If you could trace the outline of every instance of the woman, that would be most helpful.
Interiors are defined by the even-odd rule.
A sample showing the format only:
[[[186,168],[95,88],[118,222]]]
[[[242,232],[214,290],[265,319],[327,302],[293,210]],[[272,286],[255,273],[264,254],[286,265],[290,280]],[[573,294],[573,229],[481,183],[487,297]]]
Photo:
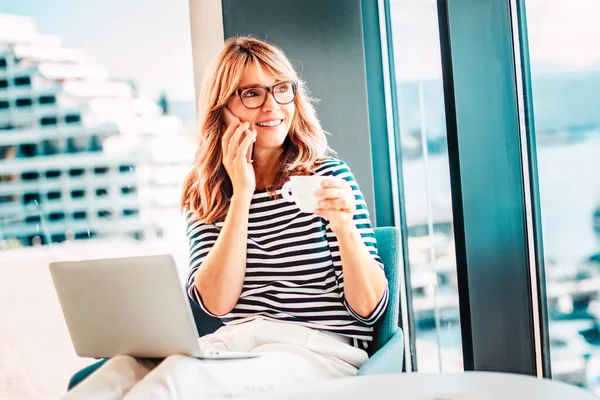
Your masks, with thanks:
[[[232,397],[286,385],[354,375],[367,357],[366,349],[373,338],[372,326],[383,313],[387,305],[387,286],[363,196],[345,163],[327,155],[330,151],[305,87],[281,50],[257,39],[243,37],[228,40],[206,75],[203,83],[199,113],[200,140],[193,168],[183,183],[182,207],[187,213],[190,254],[189,295],[209,314],[219,318],[226,324],[215,332],[200,339],[201,346],[207,349],[258,352],[261,357],[239,360],[209,361],[174,355],[159,363],[122,356],[114,358],[68,394],[66,398],[89,398],[113,390],[115,398],[140,399]],[[305,213],[281,197],[281,186],[293,175],[320,175],[328,177],[316,193],[320,201],[315,213]],[[223,123],[225,107],[237,116],[228,127]],[[252,162],[246,156],[252,144],[254,148]]]

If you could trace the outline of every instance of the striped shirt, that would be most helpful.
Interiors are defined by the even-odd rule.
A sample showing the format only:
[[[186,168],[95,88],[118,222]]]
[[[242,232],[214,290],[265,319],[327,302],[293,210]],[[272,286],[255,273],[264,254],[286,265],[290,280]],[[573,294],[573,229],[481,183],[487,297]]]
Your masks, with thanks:
[[[242,292],[234,308],[227,314],[219,317],[224,324],[239,324],[259,317],[303,325],[312,328],[337,333],[351,338],[354,346],[366,349],[373,338],[373,325],[384,313],[388,300],[387,289],[370,316],[363,318],[351,308],[344,296],[343,272],[338,241],[330,228],[328,220],[312,214],[301,212],[294,202],[289,202],[281,197],[281,190],[277,190],[275,199],[264,190],[255,190],[249,211],[246,269]],[[224,222],[208,224],[198,221],[188,212],[187,234],[190,241],[190,271],[188,277],[188,295],[209,315],[217,317],[206,308],[195,286],[195,273],[215,243]],[[356,211],[353,218],[366,246],[378,264],[384,268],[377,252],[376,243],[364,198],[348,166],[342,161],[328,157],[314,169],[314,175],[333,176],[345,179],[351,185],[356,201]]]

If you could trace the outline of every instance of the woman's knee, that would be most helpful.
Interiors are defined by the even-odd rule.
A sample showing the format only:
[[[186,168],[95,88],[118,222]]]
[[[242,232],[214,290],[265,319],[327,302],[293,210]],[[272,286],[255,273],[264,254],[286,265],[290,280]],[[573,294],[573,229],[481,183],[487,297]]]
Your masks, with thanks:
[[[199,384],[202,380],[204,365],[196,358],[180,355],[171,355],[162,361],[148,376],[142,383],[146,390],[151,390],[156,393],[160,392],[169,393],[168,398],[186,398],[196,396],[204,393],[201,385]]]
[[[125,355],[120,355],[113,357],[107,361],[106,365],[115,366],[130,367],[134,367],[138,365],[139,364],[137,359],[131,356]]]
[[[137,359],[134,357],[126,355],[119,355],[110,359],[102,368],[105,370],[113,371],[120,374],[124,374],[132,376],[136,380],[143,378],[147,373],[155,367],[156,363],[149,360]]]

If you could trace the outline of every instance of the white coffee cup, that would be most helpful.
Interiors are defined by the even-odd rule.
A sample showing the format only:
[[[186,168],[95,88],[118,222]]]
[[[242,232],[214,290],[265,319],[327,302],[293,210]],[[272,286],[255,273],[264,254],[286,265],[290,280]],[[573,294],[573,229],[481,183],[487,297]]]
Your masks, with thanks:
[[[301,211],[307,213],[313,213],[316,208],[317,208],[319,199],[315,194],[316,190],[321,188],[323,181],[330,177],[324,176],[314,176],[291,176],[289,181],[284,184],[282,188],[282,195],[284,199],[295,202]]]

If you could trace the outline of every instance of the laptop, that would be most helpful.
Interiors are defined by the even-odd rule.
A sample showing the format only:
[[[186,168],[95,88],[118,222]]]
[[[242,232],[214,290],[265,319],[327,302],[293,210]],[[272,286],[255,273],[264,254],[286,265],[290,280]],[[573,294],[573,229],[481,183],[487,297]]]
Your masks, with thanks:
[[[49,268],[75,351],[80,357],[109,358],[118,355],[127,355],[143,358],[164,358],[177,353],[203,359],[233,359],[257,357],[256,353],[204,350],[199,347],[198,333],[188,299],[179,277],[172,255],[162,255],[78,261],[64,261],[50,263]]]

